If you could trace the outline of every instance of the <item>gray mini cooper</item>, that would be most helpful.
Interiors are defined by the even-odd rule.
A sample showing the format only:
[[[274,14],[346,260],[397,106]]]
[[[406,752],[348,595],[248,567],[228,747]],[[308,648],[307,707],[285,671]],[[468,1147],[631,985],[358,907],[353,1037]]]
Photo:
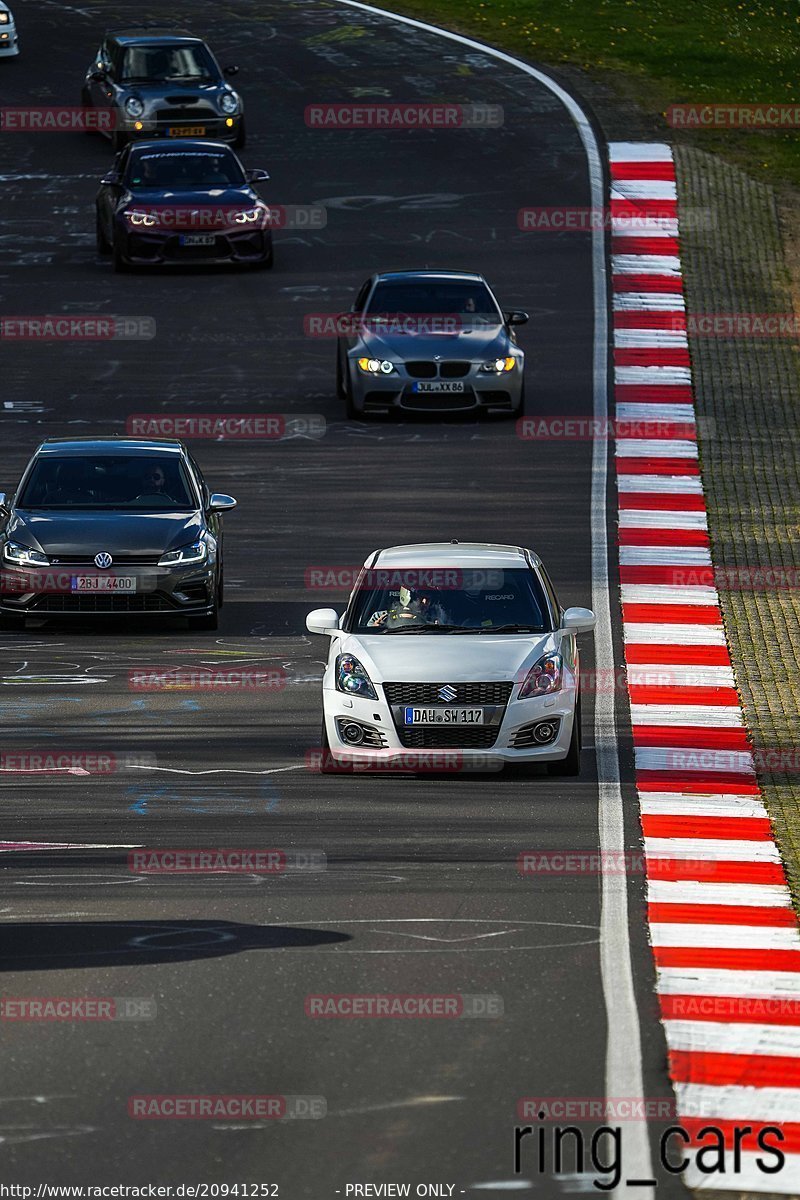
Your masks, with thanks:
[[[82,91],[83,107],[99,110],[95,125],[110,138],[117,152],[131,139],[163,137],[169,138],[192,137],[228,142],[240,149],[245,143],[245,123],[242,99],[226,80],[238,72],[238,67],[230,66],[222,69],[203,40],[185,31],[150,28],[140,28],[107,33],[86,75]]]

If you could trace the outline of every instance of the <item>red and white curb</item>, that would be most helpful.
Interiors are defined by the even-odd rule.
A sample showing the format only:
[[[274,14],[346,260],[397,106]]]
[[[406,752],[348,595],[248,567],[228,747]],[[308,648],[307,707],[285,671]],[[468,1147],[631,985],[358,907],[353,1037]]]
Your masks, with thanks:
[[[649,927],[679,1123],[694,1137],[707,1124],[723,1130],[726,1144],[726,1173],[703,1174],[692,1164],[682,1178],[689,1188],[800,1194],[800,938],[781,861],[755,776],[754,763],[728,652],[717,590],[713,585],[706,507],[699,470],[681,268],[675,166],[669,145],[613,142],[610,146],[614,369],[616,421],[657,421],[659,437],[634,426],[619,430],[616,446],[623,628],[639,798],[647,864]],[[778,1174],[764,1174],[756,1159],[774,1168],[775,1156],[761,1153],[755,1138],[764,1123],[782,1127],[785,1164]],[[741,1170],[733,1172],[734,1128],[755,1127],[742,1139]],[[705,566],[709,582],[675,584],[675,570],[702,578]]]

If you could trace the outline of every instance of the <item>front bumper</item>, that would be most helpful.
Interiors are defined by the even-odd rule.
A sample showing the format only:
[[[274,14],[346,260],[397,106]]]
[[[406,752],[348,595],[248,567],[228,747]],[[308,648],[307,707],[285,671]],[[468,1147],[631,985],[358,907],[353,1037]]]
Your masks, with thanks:
[[[116,118],[114,127],[117,133],[121,133],[131,140],[167,139],[171,141],[179,141],[184,137],[201,137],[205,140],[229,143],[235,142],[239,137],[244,121],[242,113],[229,117],[201,111],[195,115],[176,118],[164,116],[157,112],[137,118],[131,118],[123,111],[115,108]],[[204,129],[203,134],[196,134],[196,129]],[[233,124],[227,125],[229,119]]]
[[[180,230],[161,231],[144,229],[132,232],[118,224],[114,239],[126,263],[138,266],[153,266],[197,264],[217,265],[230,264],[255,264],[268,261],[272,253],[272,234],[270,230],[217,231],[209,230],[208,235],[214,238],[214,245],[182,245]]]
[[[413,378],[404,365],[398,366],[391,375],[371,374],[362,371],[353,359],[348,359],[350,390],[355,410],[362,413],[385,412],[393,409],[419,413],[443,413],[465,411],[513,412],[521,405],[524,371],[524,359],[510,372],[500,375],[481,371],[479,366],[471,365],[467,373],[460,378],[435,380]],[[414,385],[437,383],[460,386],[461,391],[429,392]]]
[[[19,55],[19,40],[14,25],[12,24],[0,27],[0,58],[7,57],[13,57]]]
[[[101,572],[91,563],[59,564],[46,568],[20,570],[3,563],[0,575],[0,612],[33,617],[141,614],[166,616],[206,615],[214,608],[216,569],[214,565],[187,566],[179,570],[148,565],[117,562],[113,572]],[[77,592],[71,585],[75,576],[134,577],[135,590],[122,592]]]
[[[381,697],[377,700],[347,695],[331,687],[323,688],[324,719],[331,757],[343,764],[362,765],[365,769],[418,771],[487,769],[513,763],[555,762],[565,758],[569,750],[576,704],[575,688],[565,688],[554,695],[521,700],[511,699],[507,704],[482,705],[493,724],[474,726],[426,726],[407,727],[402,724],[401,705],[390,705],[384,697],[382,685],[376,685]],[[546,721],[558,722],[558,735],[546,745],[527,744],[527,729]],[[374,745],[353,745],[344,739],[341,732],[346,722],[354,722],[371,731],[368,736]],[[408,728],[432,730],[425,736],[403,734]],[[412,740],[423,741],[422,745],[409,745]]]

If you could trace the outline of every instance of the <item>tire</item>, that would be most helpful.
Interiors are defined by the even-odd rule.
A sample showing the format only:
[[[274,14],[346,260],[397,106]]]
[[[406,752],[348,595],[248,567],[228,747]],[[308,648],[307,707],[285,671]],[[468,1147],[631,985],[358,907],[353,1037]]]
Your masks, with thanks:
[[[128,142],[128,136],[126,133],[118,131],[113,131],[111,134],[111,144],[115,155],[124,149]]]
[[[524,415],[525,409],[525,383],[523,378],[521,387],[520,396],[518,403],[509,413],[509,419],[518,419]]]
[[[189,627],[193,629],[211,631],[216,631],[219,626],[220,590],[219,581],[215,590],[213,607],[210,613],[199,616],[192,616],[188,617]]]
[[[268,257],[265,258],[252,265],[254,270],[269,270],[273,268],[274,262],[274,249],[271,245]]]
[[[112,253],[112,247],[108,241],[103,231],[99,215],[96,215],[96,246],[98,255],[105,257]]]
[[[82,88],[81,95],[81,107],[85,109],[92,109],[93,107],[91,100],[86,90]],[[85,128],[83,132],[92,137],[97,131],[90,128]]]
[[[547,764],[548,773],[552,776],[575,777],[580,776],[581,762],[582,734],[581,727],[581,705],[580,698],[578,698],[573,723],[572,734],[568,751],[564,759]]]
[[[336,369],[336,390],[337,398],[341,401],[345,401],[347,397],[344,385],[341,357],[337,348]]]
[[[4,630],[9,631],[22,631],[25,627],[25,617],[17,614],[2,613],[0,616],[0,631]]]
[[[335,763],[331,755],[325,719],[323,714],[320,740],[321,756],[320,760],[319,773],[325,775],[337,774],[340,773],[340,769]]]
[[[246,126],[244,117],[242,117],[236,137],[232,143],[232,147],[237,150],[245,147],[247,138]]]
[[[126,274],[131,272],[131,266],[124,258],[115,242],[112,248],[114,269],[117,274]]]

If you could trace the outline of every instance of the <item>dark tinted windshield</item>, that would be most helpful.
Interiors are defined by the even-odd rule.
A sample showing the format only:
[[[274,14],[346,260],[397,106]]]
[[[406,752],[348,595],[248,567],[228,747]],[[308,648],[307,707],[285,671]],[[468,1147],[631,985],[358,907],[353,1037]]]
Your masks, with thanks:
[[[351,603],[346,628],[351,632],[395,634],[401,633],[496,632],[546,632],[550,627],[546,601],[538,580],[532,571],[524,568],[439,571],[437,586],[425,586],[425,571],[376,569],[365,573]],[[417,586],[417,579],[421,579],[423,586]]]
[[[218,152],[186,151],[152,151],[132,155],[127,174],[126,183],[130,189],[192,190],[234,187],[240,187],[245,183],[243,171],[232,151],[222,149]]]
[[[45,509],[95,508],[160,511],[197,508],[183,464],[174,456],[57,456],[46,455],[37,460],[17,502],[19,507]]]
[[[499,323],[502,319],[498,309],[486,285],[479,282],[410,282],[379,282],[374,290],[367,309],[368,313],[395,314],[409,313],[468,314],[492,318]]]
[[[151,82],[185,80],[210,80],[219,78],[218,71],[207,48],[199,43],[170,46],[157,45],[125,47],[122,57],[119,82]]]

